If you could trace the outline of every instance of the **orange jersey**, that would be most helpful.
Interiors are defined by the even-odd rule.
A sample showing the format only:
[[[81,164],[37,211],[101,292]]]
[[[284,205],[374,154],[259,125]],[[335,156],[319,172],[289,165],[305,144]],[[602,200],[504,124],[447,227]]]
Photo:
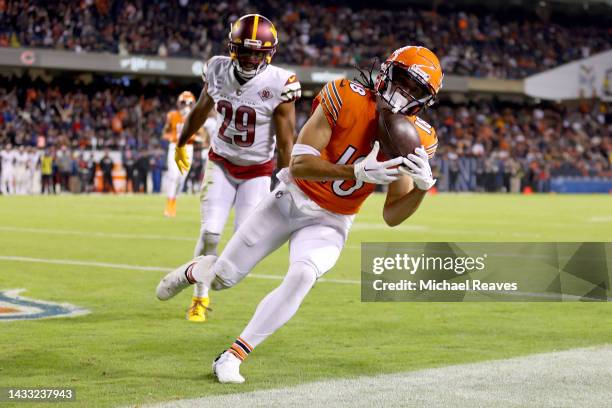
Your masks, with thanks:
[[[168,113],[166,122],[170,129],[168,133],[164,136],[172,143],[177,143],[185,120],[179,111],[173,110]],[[193,143],[195,138],[195,134],[189,139],[188,143]]]
[[[352,164],[366,157],[371,150],[378,133],[376,102],[374,93],[357,83],[345,79],[333,81],[327,84],[316,97],[313,103],[313,111],[320,104],[332,130],[330,141],[321,153],[321,158],[336,164]],[[296,179],[296,183],[305,194],[323,208],[338,214],[356,214],[365,200],[375,190],[375,185],[354,180],[318,181],[311,181]],[[413,123],[419,134],[422,143],[431,159],[437,147],[437,139],[434,128],[416,116],[411,116],[406,118]]]

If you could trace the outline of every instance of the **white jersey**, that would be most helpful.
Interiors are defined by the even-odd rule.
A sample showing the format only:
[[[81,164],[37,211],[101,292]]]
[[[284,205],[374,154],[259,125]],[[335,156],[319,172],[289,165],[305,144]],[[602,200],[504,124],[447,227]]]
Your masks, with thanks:
[[[218,129],[211,141],[212,151],[238,166],[248,166],[269,162],[273,157],[276,143],[273,119],[273,112],[280,103],[296,100],[301,96],[301,86],[294,73],[269,64],[264,71],[242,85],[236,79],[231,59],[223,56],[215,56],[208,61],[204,70],[203,77],[208,84],[207,92],[214,101],[218,114]]]
[[[13,150],[4,150],[0,151],[0,158],[3,170],[6,171],[12,170],[14,168],[15,162],[16,157],[15,156],[16,152]]]
[[[37,150],[33,152],[29,152],[28,155],[28,169],[31,171],[35,171],[37,168],[40,158],[40,154]]]
[[[28,155],[25,151],[21,151],[16,153],[15,158],[15,166],[16,170],[25,171],[28,163]]]

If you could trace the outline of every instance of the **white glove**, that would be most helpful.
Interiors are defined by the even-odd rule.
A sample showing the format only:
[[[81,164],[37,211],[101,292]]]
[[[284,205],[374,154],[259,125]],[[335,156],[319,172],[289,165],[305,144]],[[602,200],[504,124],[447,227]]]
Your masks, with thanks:
[[[413,180],[416,186],[421,190],[428,190],[435,185],[437,180],[433,178],[432,172],[428,160],[428,156],[424,148],[422,146],[415,149],[415,154],[409,154],[407,158],[403,158],[403,165],[399,169],[401,173],[410,176]]]
[[[392,168],[403,163],[404,159],[403,157],[399,157],[383,162],[376,161],[379,150],[379,142],[376,141],[370,153],[364,159],[358,163],[354,164],[354,172],[356,180],[359,181],[375,184],[388,184],[398,179],[399,171],[398,167]]]

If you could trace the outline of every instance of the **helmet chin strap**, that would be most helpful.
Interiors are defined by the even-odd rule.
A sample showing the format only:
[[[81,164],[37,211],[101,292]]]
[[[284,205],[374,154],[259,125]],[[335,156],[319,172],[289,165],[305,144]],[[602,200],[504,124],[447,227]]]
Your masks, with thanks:
[[[234,59],[232,62],[235,70],[235,74],[242,80],[245,82],[253,78],[258,74],[264,71],[268,64],[264,62],[260,64],[257,68],[250,70],[246,70],[240,66],[239,60]]]
[[[186,117],[189,113],[192,110],[188,107],[187,107],[180,109],[180,112],[183,117]]]

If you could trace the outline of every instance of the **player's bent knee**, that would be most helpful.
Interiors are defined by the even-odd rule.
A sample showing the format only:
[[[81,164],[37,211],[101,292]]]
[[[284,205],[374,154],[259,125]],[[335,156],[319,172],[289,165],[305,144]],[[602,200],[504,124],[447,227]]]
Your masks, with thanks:
[[[286,283],[295,287],[308,288],[313,286],[319,274],[316,266],[310,262],[305,260],[302,260],[291,263],[288,273],[285,279]]]
[[[215,265],[215,278],[210,286],[214,290],[221,290],[229,288],[234,286],[241,281],[248,272],[243,272],[239,271],[237,267],[231,262],[224,259],[218,259]]]

